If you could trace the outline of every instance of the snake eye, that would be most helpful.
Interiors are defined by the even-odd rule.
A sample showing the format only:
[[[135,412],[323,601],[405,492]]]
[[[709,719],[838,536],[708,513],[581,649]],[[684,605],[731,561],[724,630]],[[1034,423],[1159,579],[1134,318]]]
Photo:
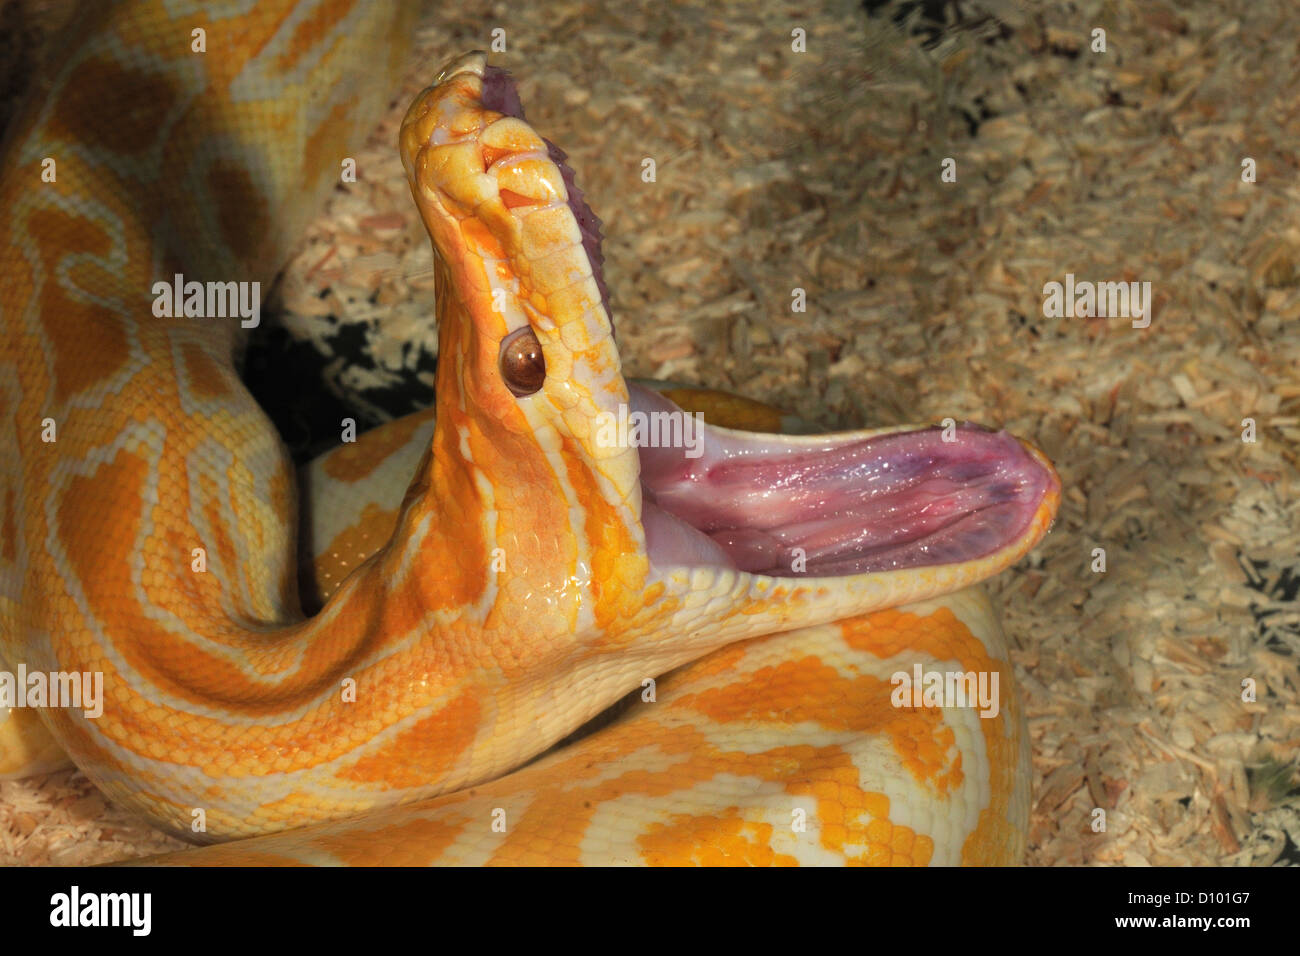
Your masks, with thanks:
[[[499,365],[503,380],[514,396],[521,397],[533,394],[543,386],[546,372],[545,361],[540,344],[531,328],[525,326],[511,333],[502,340],[500,348]]]

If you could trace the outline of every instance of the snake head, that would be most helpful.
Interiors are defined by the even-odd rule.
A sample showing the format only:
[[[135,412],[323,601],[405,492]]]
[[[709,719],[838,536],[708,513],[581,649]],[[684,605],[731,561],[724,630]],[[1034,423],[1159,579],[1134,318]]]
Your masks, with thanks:
[[[540,137],[526,121],[509,74],[489,66],[483,53],[470,53],[447,65],[436,84],[417,97],[403,121],[399,147],[417,205],[434,245],[439,327],[439,371],[436,390],[437,421],[426,487],[443,514],[461,512],[447,546],[462,553],[477,529],[483,533],[463,562],[477,591],[477,572],[469,566],[501,558],[493,586],[513,590],[509,611],[537,631],[539,615],[556,613],[558,625],[573,633],[578,617],[593,613],[596,620],[628,612],[627,602],[637,603],[648,568],[640,522],[639,461],[634,447],[604,440],[595,424],[627,407],[628,398],[601,278],[598,221],[582,198],[561,151]]]

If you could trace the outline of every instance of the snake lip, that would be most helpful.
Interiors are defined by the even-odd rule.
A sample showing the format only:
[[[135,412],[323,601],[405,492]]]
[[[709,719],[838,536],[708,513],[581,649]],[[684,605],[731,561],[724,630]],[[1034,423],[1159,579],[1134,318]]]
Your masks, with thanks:
[[[656,568],[712,566],[774,577],[808,576],[837,577],[979,561],[1035,539],[1042,522],[1034,520],[1059,497],[1059,479],[1041,455],[1009,434],[969,424],[952,428],[910,427],[818,436],[788,436],[735,431],[701,424],[695,449],[640,446],[642,521],[651,562]],[[684,413],[663,396],[635,385],[629,387],[632,408],[647,414]]]

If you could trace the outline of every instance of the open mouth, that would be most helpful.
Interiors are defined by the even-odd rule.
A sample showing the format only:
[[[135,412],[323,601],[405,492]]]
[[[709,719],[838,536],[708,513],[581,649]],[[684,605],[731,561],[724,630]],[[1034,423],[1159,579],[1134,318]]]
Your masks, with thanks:
[[[643,501],[642,520],[651,561],[656,567],[711,565],[773,576],[841,576],[966,562],[986,557],[1019,541],[1028,532],[1038,508],[1058,482],[1052,471],[1013,436],[972,425],[957,426],[946,441],[944,429],[936,427],[874,435],[785,436],[740,432],[704,425],[694,430],[692,447],[639,447]],[[639,386],[630,385],[631,409],[647,416],[683,413],[664,397]]]
[[[651,564],[658,568],[712,566],[772,576],[843,576],[977,561],[1023,541],[1046,497],[1060,488],[1051,466],[1011,435],[964,424],[948,433],[937,427],[823,436],[796,436],[750,433],[703,425],[690,418],[693,442],[638,444],[642,495],[642,522]],[[609,314],[600,243],[600,222],[584,199],[562,150],[545,140],[550,160],[560,169],[588,258]],[[509,73],[488,65],[482,76],[482,106],[523,120],[523,108]],[[664,396],[630,384],[630,414],[684,422],[686,414]]]

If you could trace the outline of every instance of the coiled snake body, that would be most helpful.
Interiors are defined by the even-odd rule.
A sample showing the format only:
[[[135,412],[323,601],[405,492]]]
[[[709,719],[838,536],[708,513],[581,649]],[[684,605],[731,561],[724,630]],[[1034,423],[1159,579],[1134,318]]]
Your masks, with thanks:
[[[280,440],[233,370],[237,320],[154,314],[158,280],[268,282],[401,67],[411,17],[385,4],[321,2],[241,4],[120,3],[92,22],[14,129],[0,184],[0,323],[0,653],[9,669],[103,674],[103,714],[49,706],[40,715],[52,739],[107,794],[164,828],[211,846],[184,855],[190,862],[601,863],[987,863],[1020,859],[1028,809],[1027,745],[1002,636],[977,581],[1014,563],[1048,530],[1060,489],[1049,462],[1029,444],[985,429],[904,426],[818,437],[729,430],[756,408],[701,392],[658,393],[623,380],[604,293],[596,221],[558,152],[527,124],[510,80],[476,53],[454,61],[408,110],[400,142],[413,193],[437,252],[439,347],[436,412],[392,423],[312,465],[305,502],[322,610],[303,616],[295,552],[298,486]],[[706,414],[698,446],[640,447],[602,427],[632,413],[681,420],[677,401]],[[968,675],[994,689],[984,708],[896,694],[895,674]],[[1,723],[14,774],[48,760],[33,729],[30,710]],[[631,691],[640,691],[607,725],[533,761]],[[207,54],[191,52],[194,29],[205,30]]]

